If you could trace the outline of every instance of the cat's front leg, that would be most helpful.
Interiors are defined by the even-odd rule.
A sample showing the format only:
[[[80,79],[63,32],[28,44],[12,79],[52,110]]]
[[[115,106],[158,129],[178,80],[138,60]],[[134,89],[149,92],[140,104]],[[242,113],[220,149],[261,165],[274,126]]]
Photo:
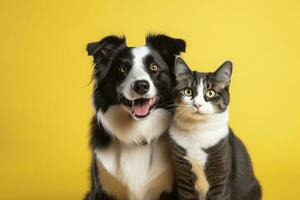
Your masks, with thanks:
[[[219,185],[217,185],[211,188],[208,192],[207,196],[207,200],[232,200],[231,197],[229,190],[228,192],[229,188],[226,188],[225,185],[221,184]]]
[[[159,200],[178,200],[177,193],[174,191],[170,192],[165,192],[161,193],[160,198],[159,196]]]

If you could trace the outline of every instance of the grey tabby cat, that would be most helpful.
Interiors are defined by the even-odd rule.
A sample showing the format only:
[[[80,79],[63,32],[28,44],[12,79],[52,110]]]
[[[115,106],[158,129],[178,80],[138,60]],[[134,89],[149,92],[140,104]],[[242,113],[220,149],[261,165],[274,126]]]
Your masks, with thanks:
[[[227,109],[230,97],[229,92],[229,88],[232,71],[232,64],[229,60],[224,63],[213,73],[208,73],[192,72],[184,61],[179,56],[176,60],[175,72],[177,84],[175,92],[175,111],[173,121],[170,127],[169,132],[171,139],[171,147],[173,151],[173,156],[175,164],[178,194],[180,200],[194,200],[198,199],[202,200],[206,199],[211,200],[257,200],[261,199],[261,188],[254,174],[250,158],[246,149],[242,142],[234,134],[228,125],[228,113]]]

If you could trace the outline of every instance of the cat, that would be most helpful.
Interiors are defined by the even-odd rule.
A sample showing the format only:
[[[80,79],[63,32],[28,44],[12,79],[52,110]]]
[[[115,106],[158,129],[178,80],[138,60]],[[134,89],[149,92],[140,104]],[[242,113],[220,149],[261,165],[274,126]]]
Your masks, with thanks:
[[[175,169],[178,194],[180,200],[194,200],[198,199],[202,200],[206,199],[211,200],[260,200],[262,195],[261,187],[254,174],[250,158],[245,146],[240,139],[236,136],[228,125],[228,106],[230,97],[229,92],[230,81],[232,72],[232,63],[229,61],[224,62],[214,73],[208,73],[192,72],[182,58],[177,57],[175,63],[175,72],[177,84],[175,90],[174,116],[169,129],[169,134]]]

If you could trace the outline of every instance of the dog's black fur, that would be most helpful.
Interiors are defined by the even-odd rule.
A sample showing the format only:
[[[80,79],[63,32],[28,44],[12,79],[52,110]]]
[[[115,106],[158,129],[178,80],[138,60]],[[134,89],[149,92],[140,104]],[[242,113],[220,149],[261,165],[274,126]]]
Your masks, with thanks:
[[[94,71],[93,76],[94,84],[93,101],[95,113],[100,110],[104,113],[108,110],[111,105],[121,104],[128,105],[128,100],[124,96],[120,95],[116,88],[122,83],[126,77],[126,74],[120,74],[118,70],[120,65],[125,64],[130,67],[132,59],[131,51],[132,47],[127,47],[125,37],[109,36],[97,42],[88,44],[87,49],[89,55],[93,56],[94,60]],[[173,102],[172,93],[175,83],[175,78],[173,73],[174,67],[175,55],[185,51],[185,42],[180,39],[174,39],[164,35],[154,35],[149,34],[146,38],[146,46],[151,49],[151,53],[144,60],[145,63],[154,61],[160,63],[161,70],[157,73],[148,72],[155,86],[159,93],[159,101],[156,105],[156,108],[164,108]],[[90,144],[93,154],[91,166],[91,187],[84,200],[116,200],[114,197],[108,194],[103,190],[101,180],[100,181],[96,161],[95,149],[105,149],[112,141],[112,133],[109,133],[98,120],[96,114],[91,121],[91,135]],[[176,199],[175,192],[171,194],[163,192],[160,196],[160,200],[167,199]],[[137,143],[131,145],[146,145],[143,143]]]

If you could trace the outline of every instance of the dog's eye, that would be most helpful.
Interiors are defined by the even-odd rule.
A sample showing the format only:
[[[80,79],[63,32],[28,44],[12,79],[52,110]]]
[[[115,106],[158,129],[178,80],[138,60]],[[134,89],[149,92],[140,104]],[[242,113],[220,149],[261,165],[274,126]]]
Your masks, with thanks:
[[[183,90],[183,94],[186,96],[190,96],[188,97],[193,96],[193,90],[190,88],[186,88]]]
[[[213,98],[216,94],[216,92],[214,90],[210,89],[206,91],[205,96],[209,98]]]
[[[159,66],[155,63],[151,63],[149,69],[150,67],[150,70],[155,72],[159,70]]]
[[[128,67],[125,65],[123,65],[119,67],[119,71],[123,73],[127,73],[128,71]]]

